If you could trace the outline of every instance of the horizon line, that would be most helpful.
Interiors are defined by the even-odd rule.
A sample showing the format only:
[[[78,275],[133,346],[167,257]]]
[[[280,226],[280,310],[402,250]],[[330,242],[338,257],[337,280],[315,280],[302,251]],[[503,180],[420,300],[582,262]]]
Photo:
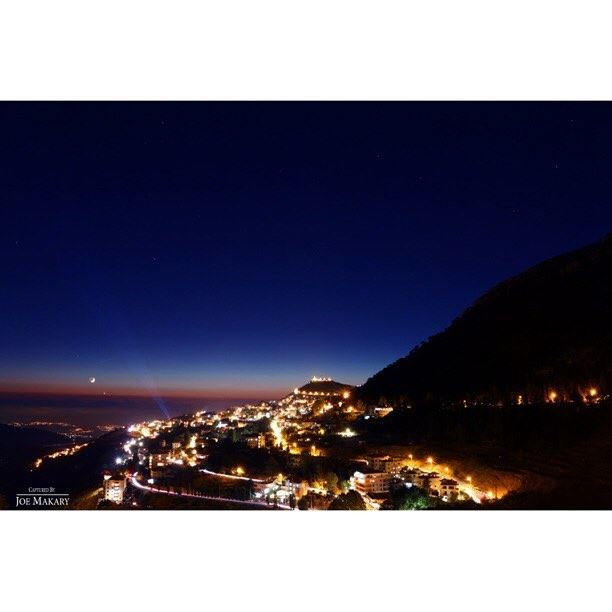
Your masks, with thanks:
[[[277,397],[281,398],[291,393],[292,389],[283,388],[257,389],[224,389],[218,388],[198,389],[164,388],[149,389],[132,387],[114,387],[110,389],[95,390],[84,386],[72,387],[57,385],[46,386],[30,385],[0,385],[0,396],[42,396],[65,397],[113,398],[121,397],[140,398],[161,396],[169,398],[188,399],[272,399]]]

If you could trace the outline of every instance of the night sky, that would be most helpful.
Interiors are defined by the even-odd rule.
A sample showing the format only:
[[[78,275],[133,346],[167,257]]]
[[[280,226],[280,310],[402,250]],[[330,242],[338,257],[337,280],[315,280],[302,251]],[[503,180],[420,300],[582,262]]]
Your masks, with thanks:
[[[52,390],[64,392],[118,393],[122,391],[275,398],[315,374],[357,384],[444,327],[487,288],[541,260],[595,241],[612,229],[612,106],[605,104],[226,103],[178,104],[139,103],[123,104],[0,104],[0,387],[5,390]]]

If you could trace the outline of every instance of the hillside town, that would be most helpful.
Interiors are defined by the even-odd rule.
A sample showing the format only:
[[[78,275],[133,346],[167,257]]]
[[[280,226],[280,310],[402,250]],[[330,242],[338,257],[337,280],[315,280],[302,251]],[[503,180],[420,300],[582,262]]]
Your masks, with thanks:
[[[155,420],[131,425],[127,429],[128,439],[116,455],[114,467],[101,474],[103,495],[98,507],[150,507],[151,502],[165,497],[163,507],[171,507],[179,499],[203,503],[217,501],[238,508],[321,510],[328,509],[407,509],[472,506],[492,500],[498,496],[497,492],[480,490],[468,475],[461,479],[447,466],[438,464],[433,456],[416,457],[413,453],[397,456],[376,452],[359,437],[360,425],[371,419],[384,419],[394,409],[386,406],[365,407],[352,399],[353,387],[327,378],[314,377],[281,400],[242,405],[219,412],[200,412],[166,420]]]

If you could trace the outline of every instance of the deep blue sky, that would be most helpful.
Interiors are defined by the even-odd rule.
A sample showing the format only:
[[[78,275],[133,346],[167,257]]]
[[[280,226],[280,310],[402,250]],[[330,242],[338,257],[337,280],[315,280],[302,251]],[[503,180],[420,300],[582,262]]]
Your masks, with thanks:
[[[487,288],[543,259],[594,241],[612,229],[612,106],[605,104],[277,104],[76,104],[0,104],[0,293],[0,386],[36,388],[50,386],[92,390],[86,379],[96,376],[96,392],[130,389],[178,389],[213,395],[262,394],[289,389],[315,373],[358,384],[432,334],[441,330]]]

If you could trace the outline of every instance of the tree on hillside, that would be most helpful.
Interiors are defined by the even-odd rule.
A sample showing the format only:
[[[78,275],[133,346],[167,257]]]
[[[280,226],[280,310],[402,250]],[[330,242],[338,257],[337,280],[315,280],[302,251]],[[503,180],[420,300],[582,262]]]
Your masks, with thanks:
[[[335,493],[338,489],[338,483],[339,479],[336,473],[330,471],[325,474],[324,481],[327,488],[330,492]]]
[[[426,491],[414,486],[410,488],[401,488],[394,491],[391,497],[391,501],[393,509],[398,510],[419,510],[428,509],[430,506],[430,499]]]
[[[307,495],[302,497],[298,500],[297,506],[300,511],[306,511],[310,509],[310,499]]]
[[[328,509],[331,510],[367,510],[366,505],[360,494],[357,491],[351,490],[346,493],[341,494],[333,500]]]

